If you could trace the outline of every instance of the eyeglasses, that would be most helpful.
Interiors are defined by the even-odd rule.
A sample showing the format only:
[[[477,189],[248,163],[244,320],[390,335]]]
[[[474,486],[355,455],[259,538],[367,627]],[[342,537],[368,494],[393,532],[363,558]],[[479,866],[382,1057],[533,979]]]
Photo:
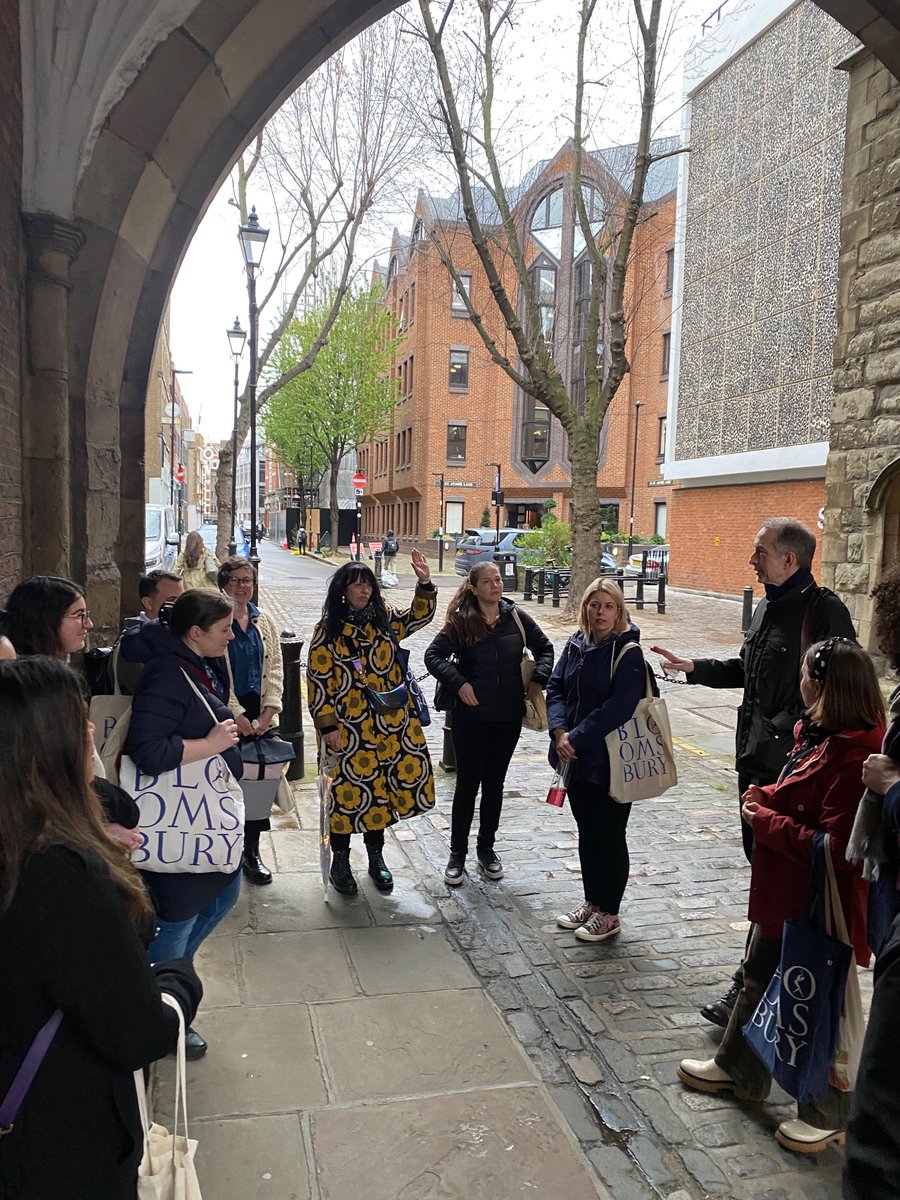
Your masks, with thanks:
[[[87,610],[83,610],[78,612],[70,614],[66,614],[66,618],[77,620],[83,624],[88,624],[91,620],[91,613]]]
[[[252,588],[254,582],[252,578],[242,577],[230,577],[224,586],[250,587]]]

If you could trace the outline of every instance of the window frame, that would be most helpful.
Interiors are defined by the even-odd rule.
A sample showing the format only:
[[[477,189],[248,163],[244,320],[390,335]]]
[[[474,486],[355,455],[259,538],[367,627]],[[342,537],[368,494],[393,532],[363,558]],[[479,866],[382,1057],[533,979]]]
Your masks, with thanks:
[[[449,350],[448,369],[448,386],[450,391],[458,393],[469,391],[470,361],[470,348],[461,346],[451,346]],[[454,382],[453,372],[454,364],[454,356],[465,356],[464,367],[464,378],[462,382]]]
[[[451,315],[469,318],[469,312],[459,288],[451,275]],[[472,271],[457,271],[461,281],[469,280],[465,294],[471,301],[472,289]]]
[[[662,348],[660,378],[666,380],[669,376],[671,365],[671,329],[662,333]]]
[[[468,423],[465,421],[448,421],[447,426],[446,451],[446,462],[451,465],[465,463],[467,450],[467,427]],[[451,442],[462,443],[462,454],[451,454]],[[462,430],[462,436],[451,439],[451,430]]]

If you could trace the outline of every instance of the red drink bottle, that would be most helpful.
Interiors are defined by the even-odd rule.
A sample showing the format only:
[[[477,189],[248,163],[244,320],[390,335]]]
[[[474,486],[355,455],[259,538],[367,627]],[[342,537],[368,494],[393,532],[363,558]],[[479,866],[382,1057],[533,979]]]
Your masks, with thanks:
[[[570,761],[561,764],[554,774],[546,799],[547,803],[557,807],[562,807],[566,796],[570,765]]]

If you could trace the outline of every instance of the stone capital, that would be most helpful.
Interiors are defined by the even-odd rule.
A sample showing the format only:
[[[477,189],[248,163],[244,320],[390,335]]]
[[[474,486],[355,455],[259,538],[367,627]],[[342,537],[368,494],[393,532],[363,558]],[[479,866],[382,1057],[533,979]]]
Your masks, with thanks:
[[[74,223],[49,213],[22,213],[22,222],[29,259],[28,274],[31,280],[51,283],[70,288],[68,276],[69,268],[85,243],[85,235],[82,229]]]

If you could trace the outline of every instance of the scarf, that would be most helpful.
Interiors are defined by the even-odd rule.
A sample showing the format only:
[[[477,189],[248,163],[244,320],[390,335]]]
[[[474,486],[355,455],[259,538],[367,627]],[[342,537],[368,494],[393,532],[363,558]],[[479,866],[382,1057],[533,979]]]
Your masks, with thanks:
[[[374,603],[371,599],[362,609],[353,609],[348,603],[346,607],[345,622],[356,628],[361,628],[370,623],[377,628],[380,628],[377,618],[376,608]]]
[[[770,602],[779,600],[788,592],[811,581],[813,577],[811,571],[807,568],[800,568],[781,585],[764,584],[765,595]]]

